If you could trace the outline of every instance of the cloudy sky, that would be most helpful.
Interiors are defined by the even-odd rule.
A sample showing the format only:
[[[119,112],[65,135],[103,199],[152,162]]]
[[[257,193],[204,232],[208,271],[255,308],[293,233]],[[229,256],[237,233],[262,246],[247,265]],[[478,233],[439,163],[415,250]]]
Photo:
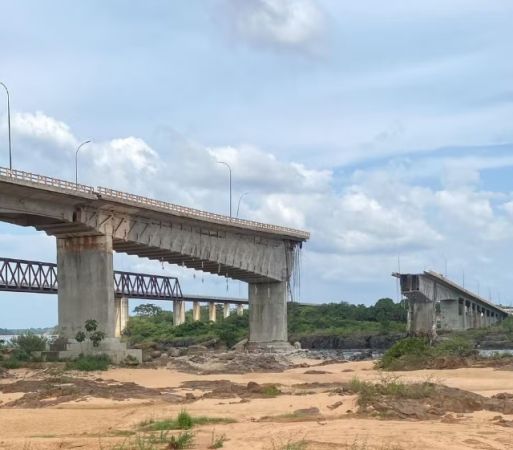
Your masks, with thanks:
[[[389,274],[398,268],[413,272],[431,269],[443,272],[470,288],[509,305],[513,298],[510,287],[513,243],[513,3],[502,0],[347,1],[343,0],[234,0],[66,1],[3,1],[0,34],[0,79],[11,89],[14,168],[70,179],[74,177],[74,150],[82,140],[93,140],[80,153],[80,182],[105,186],[220,213],[228,213],[228,177],[226,167],[215,163],[219,158],[233,165],[234,205],[242,193],[249,192],[240,202],[240,217],[306,229],[313,234],[302,254],[301,300],[313,302],[342,300],[369,304],[384,296],[396,297],[396,284]],[[117,254],[115,268],[179,275],[185,292],[239,296],[247,292],[241,283]],[[57,322],[56,298],[1,294],[0,327],[47,326]],[[0,252],[2,256],[55,261],[55,240],[33,230],[0,224]],[[5,106],[0,109],[0,166],[8,165]]]

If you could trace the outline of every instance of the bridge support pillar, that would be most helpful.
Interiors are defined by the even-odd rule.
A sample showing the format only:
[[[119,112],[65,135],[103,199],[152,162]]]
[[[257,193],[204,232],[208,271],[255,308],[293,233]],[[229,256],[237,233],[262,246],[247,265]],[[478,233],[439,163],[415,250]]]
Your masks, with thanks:
[[[228,318],[230,315],[230,304],[226,303],[224,303],[223,308],[223,316],[224,318]]]
[[[216,322],[216,304],[214,303],[209,303],[209,321]]]
[[[409,336],[424,337],[428,337],[432,339],[436,337],[436,318],[435,304],[433,301],[417,300],[410,299],[408,302],[408,314],[407,331]]]
[[[114,289],[112,243],[112,237],[107,235],[97,236],[57,238],[58,292],[58,313],[59,331],[62,337],[74,338],[77,332],[83,329],[86,320],[93,319],[98,322],[98,329],[104,332],[107,338],[115,338],[115,330],[116,318],[114,300]]]
[[[176,326],[183,324],[185,321],[185,303],[184,301],[174,300],[173,303],[173,324]]]
[[[129,316],[129,303],[127,297],[120,297],[116,296],[115,299],[116,326],[115,329],[115,337],[121,337],[122,333],[126,327],[128,322]]]
[[[237,305],[237,315],[239,316],[243,316],[244,312],[244,306],[242,304],[238,304],[240,305]]]
[[[201,314],[200,303],[196,301],[194,302],[193,303],[193,321],[199,321],[201,317]]]
[[[277,350],[290,350],[292,348],[288,342],[287,327],[287,282],[272,282],[268,283],[249,283],[249,316],[250,326],[249,349]]]

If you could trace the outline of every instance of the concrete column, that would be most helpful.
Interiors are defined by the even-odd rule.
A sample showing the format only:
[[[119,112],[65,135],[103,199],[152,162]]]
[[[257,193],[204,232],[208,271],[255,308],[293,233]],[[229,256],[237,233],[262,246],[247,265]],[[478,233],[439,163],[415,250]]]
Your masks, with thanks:
[[[291,347],[287,340],[287,282],[272,282],[270,283],[249,283],[249,317],[250,327],[249,348],[272,348],[287,349]]]
[[[408,301],[408,314],[407,331],[409,336],[429,337],[432,338],[436,336],[436,318],[435,301],[413,300]]]
[[[475,303],[471,303],[472,321],[472,328],[478,328],[478,321],[477,314],[478,316],[477,310],[477,306]]]
[[[239,316],[243,316],[244,312],[244,306],[243,304],[239,304],[238,306],[237,304],[237,315]]]
[[[181,324],[185,323],[186,319],[186,305],[185,301],[182,301],[182,303],[180,311],[180,320]]]
[[[459,314],[459,300],[449,299],[440,301],[441,325],[441,330],[458,330],[462,329],[462,319]]]
[[[200,303],[196,301],[194,302],[193,303],[193,321],[199,321],[201,317],[201,312]]]
[[[224,303],[223,308],[223,316],[224,318],[228,318],[230,315],[230,305],[228,303]]]
[[[116,296],[115,299],[116,329],[115,327],[115,337],[121,337],[122,333],[126,327],[128,322],[129,314],[129,305],[127,297],[120,297]]]
[[[112,238],[110,235],[94,236],[63,238],[57,238],[58,294],[58,314],[59,332],[62,337],[74,338],[77,332],[83,329],[86,320],[93,319],[98,322],[98,330],[103,331],[107,338],[114,338],[116,329],[116,319],[114,297],[113,261],[112,250]]]
[[[209,321],[216,322],[216,304],[211,302],[210,304],[209,302]]]
[[[173,324],[176,326],[180,325],[184,323],[184,310],[185,310],[184,306],[184,301],[174,300],[173,303]]]

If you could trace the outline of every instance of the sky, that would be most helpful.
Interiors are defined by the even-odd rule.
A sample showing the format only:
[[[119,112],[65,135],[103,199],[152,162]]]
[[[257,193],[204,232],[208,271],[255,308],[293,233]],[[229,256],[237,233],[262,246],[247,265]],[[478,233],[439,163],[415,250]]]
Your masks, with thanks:
[[[0,31],[0,79],[9,87],[12,102],[13,168],[73,180],[75,150],[83,140],[92,140],[79,153],[79,181],[87,185],[108,187],[228,215],[229,196],[227,168],[216,161],[223,160],[232,165],[234,213],[241,194],[239,217],[309,230],[312,237],[302,250],[300,300],[307,302],[343,301],[372,304],[381,297],[397,298],[397,286],[390,273],[435,270],[496,301],[511,305],[511,264],[513,244],[513,2],[501,0],[400,0],[355,2],[343,0],[179,0],[53,2],[0,0],[2,15]],[[195,294],[246,296],[244,283],[134,257],[115,254],[115,268],[179,276],[184,292]],[[0,327],[54,326],[58,320],[56,297],[1,293]],[[0,223],[0,256],[55,261],[55,239],[34,230]],[[5,95],[0,89],[0,166],[8,166]]]

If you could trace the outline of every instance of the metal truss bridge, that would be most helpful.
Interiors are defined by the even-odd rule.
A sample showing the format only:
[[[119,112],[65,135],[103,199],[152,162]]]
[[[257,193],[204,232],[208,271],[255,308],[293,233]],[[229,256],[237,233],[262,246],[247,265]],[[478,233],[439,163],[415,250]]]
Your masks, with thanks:
[[[178,278],[165,276],[118,271],[114,271],[114,280],[115,294],[129,298],[155,300],[178,300],[192,302],[217,303],[222,304],[241,304],[246,305],[250,302],[246,299],[223,297],[210,297],[199,295],[186,295],[182,293]],[[51,294],[58,294],[57,265],[53,263],[5,258],[0,257],[0,291]]]
[[[23,292],[50,294],[57,294],[58,290],[57,271],[57,265],[53,263],[4,258],[0,258],[0,291]],[[183,297],[179,281],[176,277],[172,277],[137,273],[118,271],[114,271],[114,286],[116,295],[131,298],[157,300],[167,300],[182,299]]]

